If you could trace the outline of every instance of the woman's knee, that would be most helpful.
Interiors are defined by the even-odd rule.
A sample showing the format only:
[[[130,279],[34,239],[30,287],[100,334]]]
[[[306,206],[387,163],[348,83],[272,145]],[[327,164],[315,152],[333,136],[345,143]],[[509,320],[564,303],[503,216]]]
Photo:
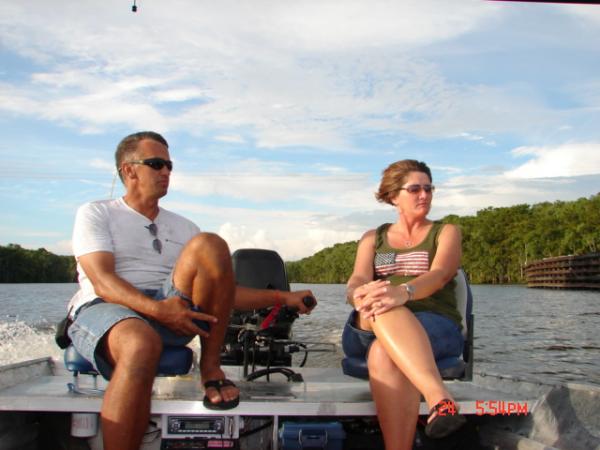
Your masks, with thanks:
[[[367,365],[369,370],[369,374],[373,375],[390,373],[390,371],[397,371],[398,369],[381,344],[376,339],[370,347],[367,359]]]

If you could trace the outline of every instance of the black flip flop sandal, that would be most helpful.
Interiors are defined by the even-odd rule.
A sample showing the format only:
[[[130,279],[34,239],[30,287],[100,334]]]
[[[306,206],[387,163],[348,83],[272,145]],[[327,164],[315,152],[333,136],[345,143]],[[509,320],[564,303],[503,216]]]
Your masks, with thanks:
[[[203,399],[203,404],[205,408],[213,410],[226,410],[234,408],[238,406],[239,402],[239,396],[233,399],[228,401],[222,400],[216,403],[211,402],[208,396],[205,395]],[[237,387],[231,380],[227,379],[222,379],[218,380],[211,380],[204,383],[205,390],[211,388],[218,390],[222,398],[221,388],[225,387],[229,387],[230,386]]]

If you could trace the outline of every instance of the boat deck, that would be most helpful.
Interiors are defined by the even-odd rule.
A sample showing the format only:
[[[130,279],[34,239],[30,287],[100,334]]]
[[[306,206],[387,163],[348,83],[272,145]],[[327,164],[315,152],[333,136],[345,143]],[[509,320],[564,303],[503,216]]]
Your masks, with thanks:
[[[263,378],[252,381],[243,381],[243,369],[239,367],[224,367],[229,378],[236,381],[241,390],[241,400],[238,407],[223,412],[205,409],[202,402],[204,395],[197,369],[185,376],[156,378],[151,408],[152,415],[162,424],[151,433],[158,432],[162,439],[156,439],[142,448],[150,450],[182,448],[180,444],[191,436],[198,437],[195,426],[216,426],[217,420],[227,424],[227,434],[222,435],[218,444],[241,445],[232,448],[243,450],[262,448],[278,449],[284,424],[313,423],[367,422],[376,413],[367,382],[345,376],[340,369],[312,368],[292,368],[305,379],[301,382],[290,382],[281,374],[272,374],[270,382]],[[518,379],[510,376],[475,374],[472,381],[450,381],[446,383],[458,404],[462,414],[471,416],[472,429],[489,448],[555,448],[574,450],[600,448],[599,400],[600,388],[593,385],[557,385]],[[64,413],[98,413],[101,408],[103,391],[107,384],[103,379],[97,379],[99,391],[94,395],[75,393],[68,386],[74,379],[59,360],[44,358],[0,367],[0,417],[8,428],[16,416],[27,417],[31,411],[35,417],[65,417]],[[93,376],[79,376],[79,388],[83,390],[93,388]],[[101,448],[101,433],[95,432],[88,442],[93,449]],[[214,431],[207,431],[200,438],[211,441]],[[429,410],[423,401],[420,406],[420,413],[425,416]],[[180,435],[176,425],[185,422],[184,436]],[[371,444],[361,448],[379,448],[376,438]],[[20,437],[22,428],[13,428],[12,435]],[[363,435],[353,434],[351,440]]]
[[[375,410],[367,382],[343,375],[340,369],[303,368],[294,370],[302,373],[304,382],[289,382],[280,374],[271,375],[271,382],[263,378],[249,382],[241,380],[241,368],[225,367],[228,376],[237,383],[241,391],[241,399],[238,408],[226,411],[219,411],[219,415],[259,416],[374,416]],[[0,401],[0,410],[23,411],[86,412],[100,412],[102,395],[88,395],[71,392],[67,385],[73,382],[73,376],[63,368],[62,363],[47,358],[9,366],[1,368]],[[450,381],[446,384],[456,400],[463,414],[503,414],[531,411],[536,400],[553,386],[541,384],[527,383],[506,377],[495,377],[475,375],[473,381]],[[199,377],[197,373],[184,376],[156,378],[151,408],[153,414],[215,414],[204,407],[202,401],[204,395]],[[80,375],[79,387],[83,389],[93,387],[91,375]],[[427,405],[422,401],[420,408],[420,414],[428,414]],[[98,389],[106,388],[106,382],[98,376]]]

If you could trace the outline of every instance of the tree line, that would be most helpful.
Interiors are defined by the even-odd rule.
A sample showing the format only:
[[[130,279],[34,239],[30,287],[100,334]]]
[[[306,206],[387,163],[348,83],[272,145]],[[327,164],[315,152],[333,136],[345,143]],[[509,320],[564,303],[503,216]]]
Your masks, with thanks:
[[[591,197],[569,202],[560,201],[539,203],[534,205],[523,204],[498,208],[490,207],[479,211],[473,216],[450,215],[443,218],[443,222],[456,224],[461,228],[463,237],[463,250],[462,265],[473,283],[503,284],[524,282],[523,266],[528,262],[548,257],[567,255],[575,255],[600,252],[600,193]],[[29,250],[15,244],[0,247],[0,283],[39,282],[76,282],[76,270],[74,257],[56,255],[44,249]],[[358,241],[337,244],[322,250],[311,256],[300,260],[286,263],[289,281],[299,283],[345,283],[351,274]]]
[[[0,246],[0,283],[36,283],[71,282],[76,281],[76,272],[75,261],[72,256],[64,256],[56,255],[42,248],[35,250],[24,249],[19,244],[9,244],[6,246]]]
[[[463,249],[462,266],[469,276],[472,283],[487,284],[524,283],[523,266],[528,262],[548,257],[600,252],[600,193],[588,198],[581,198],[575,201],[545,202],[533,205],[522,204],[509,207],[490,207],[479,211],[473,216],[448,215],[441,222],[457,224],[461,229],[463,237]],[[285,262],[290,282],[317,283],[345,283],[351,274],[358,241],[353,241],[326,248],[312,256],[293,262]]]

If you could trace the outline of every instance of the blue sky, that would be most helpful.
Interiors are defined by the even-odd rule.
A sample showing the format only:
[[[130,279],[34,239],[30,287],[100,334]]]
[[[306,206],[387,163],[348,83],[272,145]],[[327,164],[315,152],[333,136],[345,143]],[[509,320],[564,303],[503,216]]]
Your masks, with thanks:
[[[72,223],[77,206],[87,201],[122,195],[122,187],[114,182],[113,153],[118,140],[131,132],[149,129],[161,132],[169,141],[175,166],[170,191],[162,205],[194,220],[201,228],[221,234],[233,249],[245,247],[272,248],[289,261],[306,256],[335,243],[358,239],[365,230],[396,218],[393,210],[376,202],[373,196],[382,170],[391,162],[411,157],[429,163],[437,187],[431,218],[440,218],[448,214],[470,215],[483,208],[590,197],[600,191],[600,6],[485,2],[477,0],[445,1],[241,1],[140,0],[135,15],[128,0],[81,1],[5,0],[0,3],[0,206],[0,241],[69,255]]]

